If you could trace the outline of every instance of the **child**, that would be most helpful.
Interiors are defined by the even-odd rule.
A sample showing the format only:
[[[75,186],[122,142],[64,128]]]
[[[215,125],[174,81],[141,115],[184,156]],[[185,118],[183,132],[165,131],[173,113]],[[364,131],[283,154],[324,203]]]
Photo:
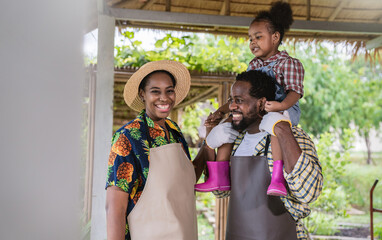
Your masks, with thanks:
[[[282,41],[285,31],[288,30],[293,21],[292,11],[289,4],[284,2],[277,2],[272,4],[270,11],[260,11],[250,25],[249,30],[250,51],[255,55],[254,59],[250,61],[247,71],[256,69],[264,72],[274,78],[276,86],[276,101],[267,101],[265,107],[266,112],[288,111],[293,126],[298,124],[300,116],[300,111],[298,101],[303,95],[303,86],[304,70],[301,62],[297,59],[290,57],[286,51],[279,51],[278,48]],[[275,160],[273,163],[273,170],[271,183],[266,194],[277,196],[286,196],[287,192],[283,175],[283,161],[281,149],[276,136],[271,136],[272,155]],[[233,144],[225,144],[218,149],[216,161],[227,161],[231,153]],[[206,182],[195,186],[195,191],[211,191],[206,189],[218,190],[220,186],[214,186],[220,181],[209,182],[209,179],[215,179],[219,177],[210,178],[213,172],[209,172],[210,177]],[[211,123],[215,121],[228,112],[228,102],[222,106],[212,115],[208,119],[206,125],[210,126]]]

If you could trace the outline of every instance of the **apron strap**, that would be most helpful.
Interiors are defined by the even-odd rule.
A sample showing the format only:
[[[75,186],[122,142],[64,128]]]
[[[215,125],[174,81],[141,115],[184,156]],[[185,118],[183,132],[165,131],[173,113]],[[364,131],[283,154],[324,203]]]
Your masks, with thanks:
[[[270,143],[270,135],[267,135],[267,137],[265,147],[264,156],[266,156],[267,158],[268,152],[268,151]]]
[[[145,124],[145,133],[149,146],[149,148],[152,148],[152,143],[151,145],[152,138],[150,137],[149,130],[149,126],[148,126],[146,117],[147,117],[146,113],[145,112],[143,119],[143,120]],[[179,133],[170,127],[169,127],[167,123],[165,121],[165,125],[170,135],[170,132],[179,144],[180,141],[180,137],[181,137]],[[170,140],[170,136],[168,136],[169,138]]]

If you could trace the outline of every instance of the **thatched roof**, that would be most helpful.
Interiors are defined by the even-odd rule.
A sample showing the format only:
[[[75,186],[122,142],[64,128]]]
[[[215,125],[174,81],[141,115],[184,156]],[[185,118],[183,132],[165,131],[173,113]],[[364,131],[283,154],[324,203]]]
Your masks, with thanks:
[[[104,13],[115,17],[119,26],[140,27],[158,29],[167,29],[184,31],[203,32],[241,36],[247,36],[247,29],[250,22],[257,12],[269,9],[273,0],[267,0],[153,0],[106,0]],[[368,48],[374,48],[382,45],[382,0],[288,0],[292,8],[295,21],[286,37],[305,41],[309,39],[355,42],[363,42],[364,45],[368,44]]]

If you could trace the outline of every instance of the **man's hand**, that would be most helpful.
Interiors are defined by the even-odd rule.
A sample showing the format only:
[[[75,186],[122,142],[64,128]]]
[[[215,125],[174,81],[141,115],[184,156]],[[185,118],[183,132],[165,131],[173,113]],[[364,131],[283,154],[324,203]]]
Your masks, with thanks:
[[[289,117],[289,113],[286,111],[285,110],[283,114],[278,112],[270,112],[264,116],[259,126],[260,131],[264,131],[274,136],[276,136],[275,132],[274,130],[276,125],[281,122],[288,122],[291,128],[291,122]]]
[[[219,147],[227,143],[233,143],[238,135],[239,135],[239,132],[233,129],[231,124],[230,122],[227,122],[220,124],[213,128],[206,138],[206,143],[210,148],[214,149]]]

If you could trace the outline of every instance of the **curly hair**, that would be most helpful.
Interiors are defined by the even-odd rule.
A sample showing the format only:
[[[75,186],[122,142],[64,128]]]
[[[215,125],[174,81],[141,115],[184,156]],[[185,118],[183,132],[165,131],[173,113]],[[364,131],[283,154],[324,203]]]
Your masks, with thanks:
[[[280,40],[279,44],[281,44],[286,31],[288,31],[293,22],[293,15],[291,7],[289,3],[279,1],[272,3],[272,8],[268,11],[260,11],[250,25],[256,22],[263,22],[267,23],[268,31],[272,34],[276,32],[280,32]]]
[[[237,75],[236,80],[237,81],[243,81],[248,82],[251,84],[251,88],[249,90],[249,95],[255,98],[259,99],[264,97],[269,101],[274,101],[275,99],[275,93],[276,89],[275,84],[275,80],[271,77],[264,73],[259,70],[249,70],[251,71],[243,72]]]

